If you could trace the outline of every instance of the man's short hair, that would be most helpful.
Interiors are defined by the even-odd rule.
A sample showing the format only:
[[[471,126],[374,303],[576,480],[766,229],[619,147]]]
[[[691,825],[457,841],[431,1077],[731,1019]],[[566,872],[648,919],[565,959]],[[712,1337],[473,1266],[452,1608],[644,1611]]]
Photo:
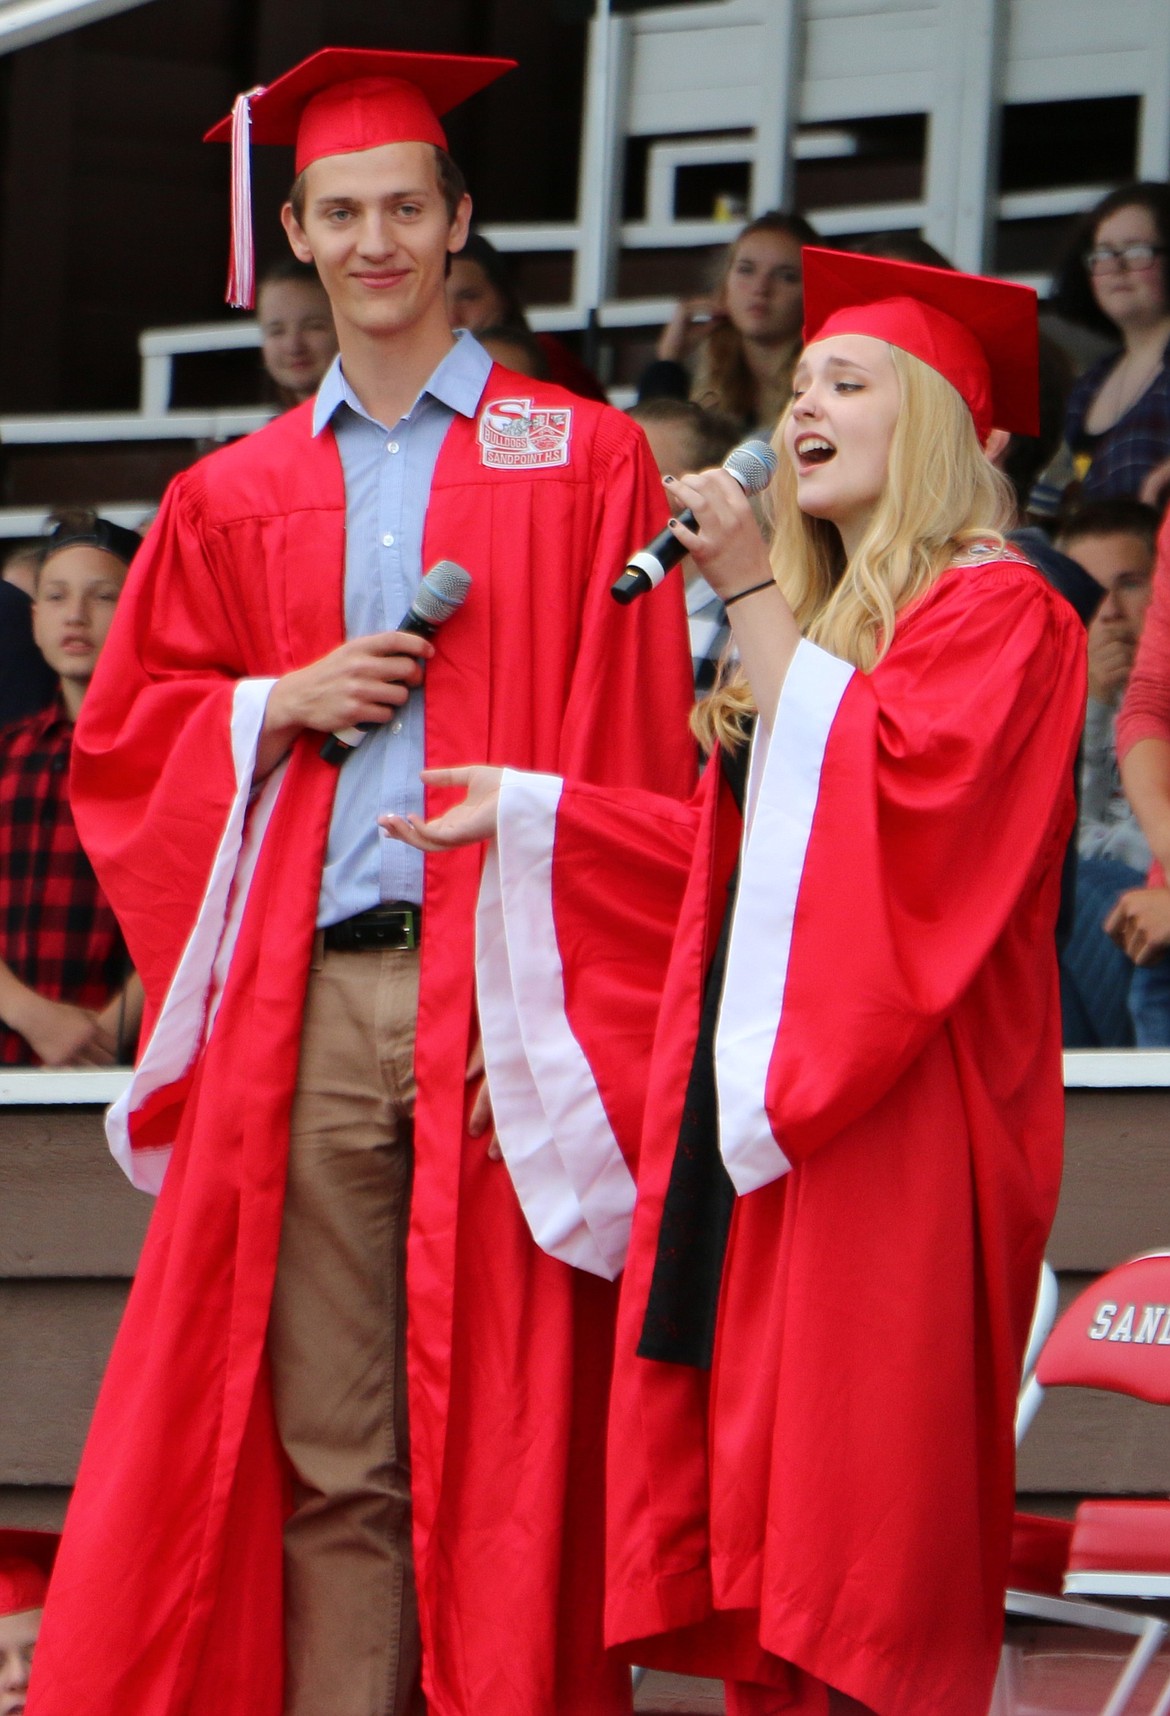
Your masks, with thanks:
[[[704,469],[721,464],[729,452],[742,438],[741,426],[729,415],[702,406],[694,401],[656,395],[632,405],[627,414],[639,424],[658,423],[680,426],[687,431],[695,470]]]
[[[694,401],[665,396],[654,396],[633,405],[627,414],[643,425],[653,422],[676,425],[687,429],[696,462],[694,469],[702,469],[721,464],[731,449],[742,437],[741,427],[735,419],[726,414],[702,406]]]
[[[917,232],[886,232],[871,235],[867,238],[854,241],[848,248],[858,254],[875,258],[918,264],[955,272],[955,263]]]
[[[290,253],[286,252],[265,269],[257,281],[257,295],[266,286],[289,282],[309,286],[320,291],[324,290],[316,268],[312,263],[305,263]]]
[[[466,181],[461,170],[448,153],[436,145],[431,144],[434,154],[437,181],[446,206],[449,222],[454,221],[460,203],[467,190]],[[297,223],[302,226],[305,209],[305,169],[296,177],[290,190],[288,200]]]
[[[1125,534],[1141,539],[1153,550],[1160,525],[1160,515],[1156,508],[1132,498],[1112,498],[1086,503],[1063,520],[1056,537],[1057,546],[1066,551],[1070,544],[1083,539]]]

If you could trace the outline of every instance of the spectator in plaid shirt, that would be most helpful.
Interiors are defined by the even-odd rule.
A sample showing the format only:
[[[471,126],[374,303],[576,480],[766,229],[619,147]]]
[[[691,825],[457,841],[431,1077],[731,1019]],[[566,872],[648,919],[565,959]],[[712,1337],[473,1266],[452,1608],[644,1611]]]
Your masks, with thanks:
[[[675,476],[721,464],[740,436],[735,420],[686,400],[656,395],[636,403],[628,413],[643,428],[662,476]],[[696,697],[706,696],[714,684],[720,660],[730,638],[730,628],[722,602],[688,557],[683,563],[687,609]]]
[[[141,1009],[141,986],[127,975],[126,954],[113,912],[102,895],[76,833],[68,798],[69,761],[74,723],[106,637],[128,566],[139,540],[134,533],[89,513],[64,514],[48,541],[37,575],[33,604],[33,633],[42,655],[58,677],[58,694],[48,708],[0,729],[0,1064],[109,1065],[134,1038]]]

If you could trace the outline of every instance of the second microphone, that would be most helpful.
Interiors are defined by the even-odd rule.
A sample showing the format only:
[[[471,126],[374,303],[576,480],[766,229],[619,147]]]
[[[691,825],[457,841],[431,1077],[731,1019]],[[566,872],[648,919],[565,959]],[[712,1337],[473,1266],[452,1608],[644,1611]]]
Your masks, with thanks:
[[[670,569],[685,558],[687,550],[668,527],[662,531],[647,547],[632,557],[621,575],[610,588],[615,601],[626,604],[658,585]],[[758,437],[745,442],[731,451],[722,466],[747,494],[759,493],[766,488],[777,467],[777,457],[769,443]],[[681,524],[693,530],[697,527],[695,517],[688,509],[679,515]]]
[[[439,562],[425,574],[408,611],[396,629],[430,639],[442,624],[454,614],[466,598],[471,584],[471,575],[454,561],[445,560]],[[321,746],[321,757],[338,766],[358,747],[375,724],[365,724],[331,733]]]

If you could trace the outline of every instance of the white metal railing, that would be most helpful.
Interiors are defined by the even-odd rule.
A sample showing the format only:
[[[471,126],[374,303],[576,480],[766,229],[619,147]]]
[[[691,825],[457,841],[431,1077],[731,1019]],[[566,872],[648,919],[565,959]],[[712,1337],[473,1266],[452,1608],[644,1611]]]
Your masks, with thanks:
[[[0,1069],[0,1106],[90,1105],[105,1106],[117,1099],[129,1083],[130,1068],[121,1067],[106,1069]],[[1063,1053],[1065,1089],[1154,1089],[1170,1087],[1170,1050],[1076,1050]]]
[[[0,1106],[88,1105],[105,1107],[117,1099],[129,1084],[131,1070],[125,1066],[106,1069],[0,1069]]]
[[[258,406],[207,410],[162,411],[148,415],[141,413],[117,413],[39,414],[0,417],[0,445],[37,445],[169,440],[224,440],[247,434],[269,422],[275,408]]]
[[[140,383],[140,412],[148,417],[169,411],[173,384],[173,358],[179,354],[257,348],[261,345],[260,327],[254,319],[196,324],[160,330],[148,330],[140,333],[138,343],[141,370]]]
[[[0,0],[0,53],[10,53],[142,4],[144,0]]]
[[[1170,1086],[1170,1050],[1120,1050],[1079,1050],[1064,1052],[1064,1083],[1066,1089],[1100,1088],[1133,1088],[1150,1089]]]

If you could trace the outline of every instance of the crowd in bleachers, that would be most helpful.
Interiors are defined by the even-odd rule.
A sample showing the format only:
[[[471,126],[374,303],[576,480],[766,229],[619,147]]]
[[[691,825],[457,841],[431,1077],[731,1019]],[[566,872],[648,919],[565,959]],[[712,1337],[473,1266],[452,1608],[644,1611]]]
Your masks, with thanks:
[[[1145,183],[1115,189],[1076,224],[1042,310],[1041,431],[1035,438],[996,436],[988,451],[1010,477],[1019,501],[1016,541],[1076,606],[1088,628],[1089,695],[1081,767],[1081,820],[1069,869],[1061,960],[1067,1046],[1170,1046],[1170,898],[1165,873],[1170,837],[1170,547],[1156,556],[1156,539],[1170,486],[1170,186]],[[104,1065],[132,1054],[140,1002],[121,941],[73,832],[68,807],[68,740],[137,539],[92,513],[61,515],[50,536],[9,553],[0,589],[0,1064]],[[743,433],[769,433],[788,400],[801,329],[801,250],[818,236],[799,215],[771,211],[748,224],[720,259],[710,294],[682,299],[662,332],[632,409],[665,476],[719,462]],[[604,389],[567,342],[531,329],[505,257],[474,232],[449,269],[448,305],[452,326],[468,328],[505,367],[599,398]],[[261,278],[257,307],[266,388],[282,410],[311,398],[337,349],[329,302],[312,269],[290,258]],[[730,636],[720,602],[689,563],[684,570],[697,693],[711,689]],[[856,249],[940,268],[951,264],[917,235],[885,235]]]

